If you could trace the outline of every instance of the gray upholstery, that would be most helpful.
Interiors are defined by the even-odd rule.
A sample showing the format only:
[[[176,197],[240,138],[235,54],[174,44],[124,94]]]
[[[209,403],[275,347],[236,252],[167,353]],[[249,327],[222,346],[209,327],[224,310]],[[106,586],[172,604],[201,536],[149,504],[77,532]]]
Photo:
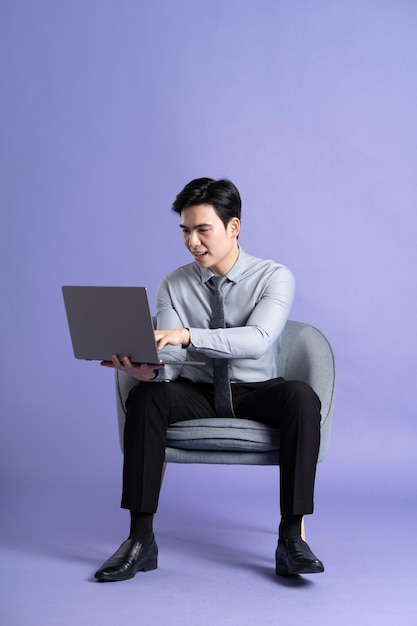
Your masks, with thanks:
[[[279,430],[251,420],[232,418],[205,418],[176,423],[168,428],[167,437],[166,462],[279,465]],[[335,377],[334,357],[330,344],[320,331],[309,324],[293,321],[288,321],[283,332],[281,348],[279,355],[279,375],[289,380],[299,380],[310,384],[322,401],[321,441],[319,461],[323,460],[326,454],[330,437],[333,412]],[[116,371],[116,387],[120,442],[122,449],[125,417],[125,402],[130,389],[137,381],[124,373]]]

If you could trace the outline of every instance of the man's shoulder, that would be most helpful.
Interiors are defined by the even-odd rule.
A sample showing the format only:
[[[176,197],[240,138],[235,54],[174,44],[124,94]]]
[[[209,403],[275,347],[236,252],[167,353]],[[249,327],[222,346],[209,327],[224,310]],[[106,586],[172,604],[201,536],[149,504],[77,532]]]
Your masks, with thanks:
[[[200,269],[195,262],[191,262],[175,269],[170,272],[165,276],[164,280],[169,283],[173,283],[198,279],[201,280],[201,274]]]
[[[287,273],[291,273],[288,267],[282,263],[270,258],[263,258],[251,255],[242,250],[242,275],[249,275],[254,273],[265,274],[265,273],[272,274],[278,272]]]

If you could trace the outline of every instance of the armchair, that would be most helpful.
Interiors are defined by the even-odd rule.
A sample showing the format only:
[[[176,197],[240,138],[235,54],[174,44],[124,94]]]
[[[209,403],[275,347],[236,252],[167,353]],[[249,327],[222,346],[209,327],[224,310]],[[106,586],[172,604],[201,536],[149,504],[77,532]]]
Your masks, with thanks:
[[[165,459],[167,463],[201,463],[257,465],[279,465],[279,430],[255,421],[236,418],[205,418],[175,423],[168,428]],[[281,348],[278,357],[279,375],[287,379],[299,380],[307,383],[316,391],[322,402],[321,439],[319,462],[325,458],[330,438],[333,414],[335,383],[335,368],[333,351],[326,337],[316,328],[306,323],[294,321],[288,321],[282,334]],[[129,391],[138,381],[124,373],[116,370],[116,394],[120,444],[123,450],[123,434],[125,418],[125,404]]]

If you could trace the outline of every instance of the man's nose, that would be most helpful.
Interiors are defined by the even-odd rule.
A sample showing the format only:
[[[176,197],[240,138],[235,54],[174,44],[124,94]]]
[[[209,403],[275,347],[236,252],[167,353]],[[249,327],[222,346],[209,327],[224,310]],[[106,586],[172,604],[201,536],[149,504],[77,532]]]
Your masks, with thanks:
[[[200,244],[200,240],[197,232],[191,232],[189,238],[189,243],[190,247],[194,247]]]

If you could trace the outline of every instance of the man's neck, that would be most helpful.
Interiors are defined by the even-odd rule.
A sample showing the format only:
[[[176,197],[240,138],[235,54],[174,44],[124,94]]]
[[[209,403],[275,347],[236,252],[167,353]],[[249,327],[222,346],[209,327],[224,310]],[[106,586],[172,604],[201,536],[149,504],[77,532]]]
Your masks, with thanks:
[[[225,260],[221,266],[212,267],[208,268],[213,272],[214,275],[220,276],[224,276],[228,274],[235,264],[239,257],[240,249],[238,245],[236,245],[236,249],[234,250],[234,254],[231,254],[230,259]]]

